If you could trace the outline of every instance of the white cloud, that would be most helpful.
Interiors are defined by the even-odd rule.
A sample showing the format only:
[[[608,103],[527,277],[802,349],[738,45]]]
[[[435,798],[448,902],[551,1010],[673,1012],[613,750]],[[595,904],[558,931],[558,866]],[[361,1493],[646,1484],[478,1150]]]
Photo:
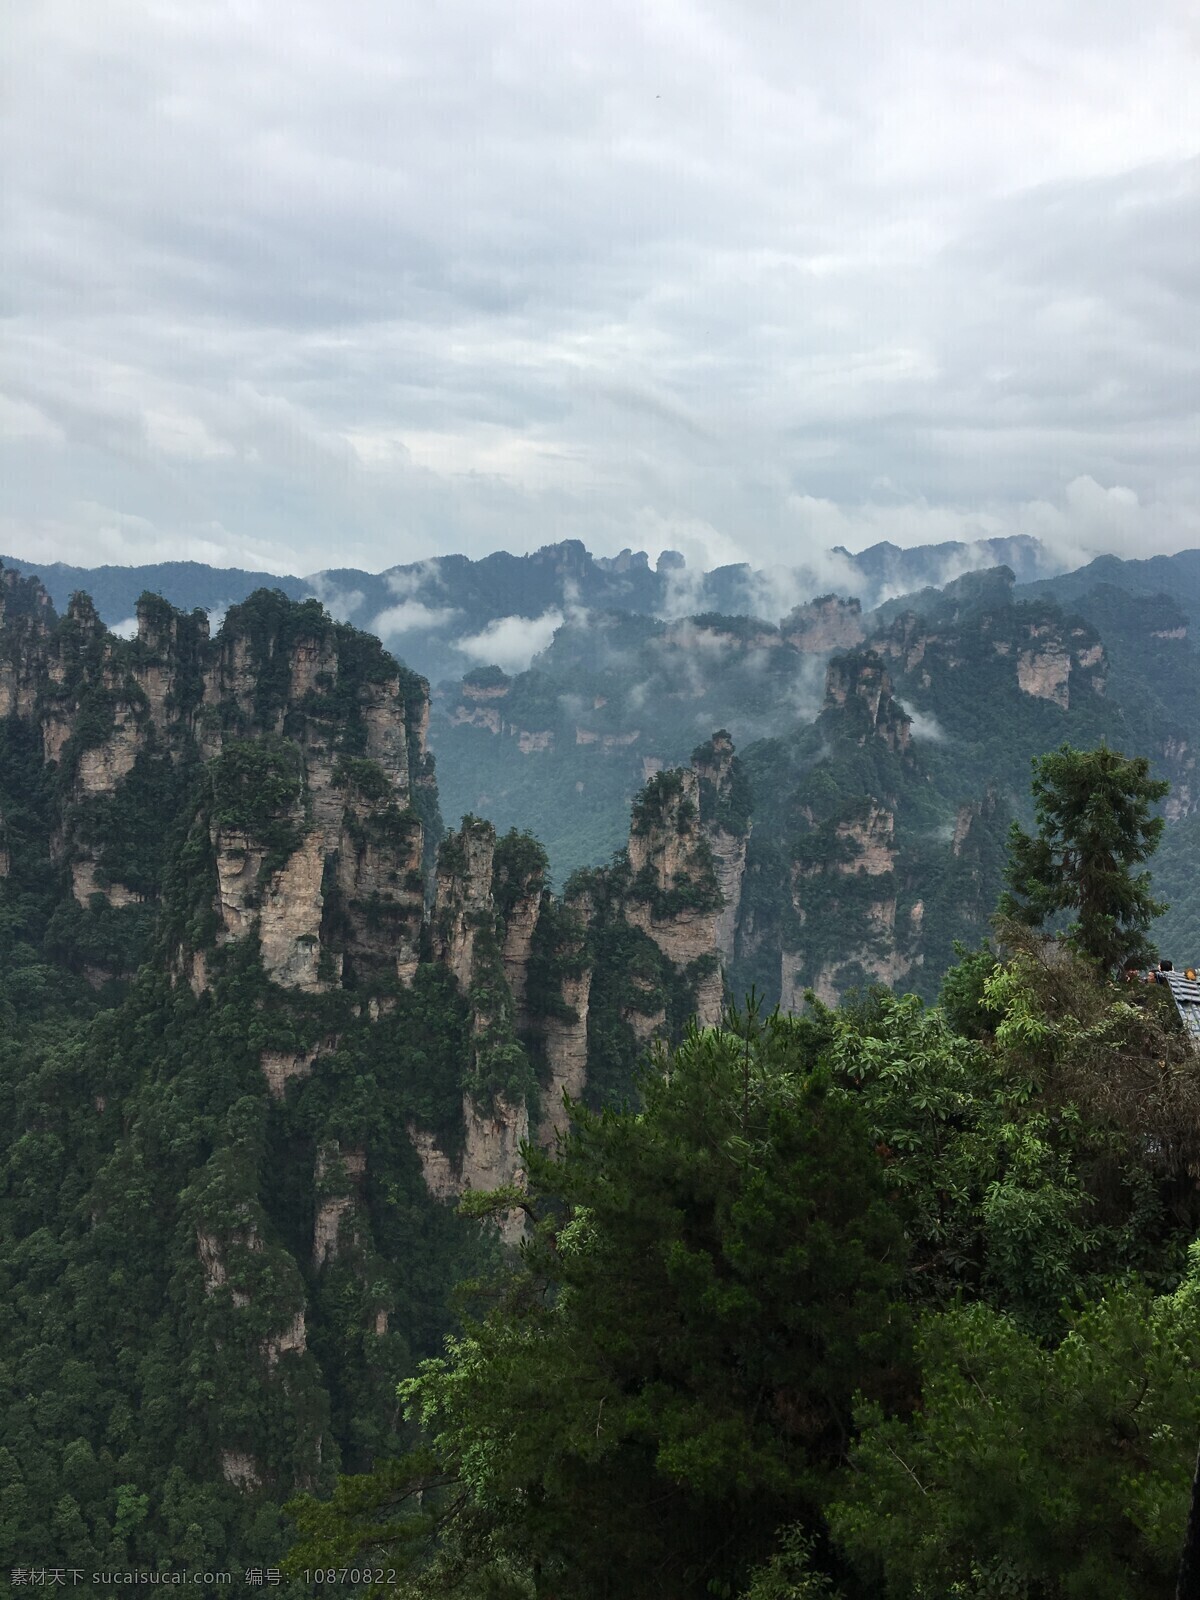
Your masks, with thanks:
[[[390,592],[398,598],[410,598],[416,596],[423,589],[437,589],[443,587],[436,559],[428,559],[405,569],[388,572],[383,574],[386,585]]]
[[[428,631],[446,626],[460,614],[455,607],[430,607],[417,600],[405,600],[378,613],[370,622],[369,629],[383,639],[408,633]]]
[[[118,637],[127,640],[132,640],[137,636],[138,628],[138,621],[136,616],[131,616],[120,621],[112,626],[109,631]]]
[[[356,588],[345,589],[322,573],[312,575],[308,580],[314,594],[331,616],[340,621],[348,621],[363,605],[365,597],[362,591]]]
[[[555,632],[564,622],[563,612],[552,608],[536,618],[512,615],[493,620],[480,633],[458,640],[454,647],[481,665],[496,665],[506,672],[515,673],[527,669],[534,656],[549,645]]]
[[[750,7],[723,0],[585,9],[532,0],[517,31],[505,9],[468,0],[453,12],[363,0],[345,13],[313,0],[264,0],[250,7],[58,3],[9,8],[11,138],[0,142],[7,333],[0,357],[0,468],[10,549],[88,563],[185,557],[276,572],[385,567],[455,550],[475,556],[575,536],[602,554],[633,544],[684,550],[689,568],[672,578],[671,616],[697,609],[689,571],[740,562],[820,570],[824,549],[1047,529],[1063,545],[1141,553],[1198,542],[1195,438],[1200,349],[1178,333],[1200,314],[1200,33],[1184,1],[1024,0],[967,11],[951,0],[906,7]],[[1091,480],[1105,500],[1067,488]]]
[[[902,700],[897,701],[911,721],[911,733],[914,740],[935,743],[946,743],[950,737],[942,727],[933,713],[922,711]]]

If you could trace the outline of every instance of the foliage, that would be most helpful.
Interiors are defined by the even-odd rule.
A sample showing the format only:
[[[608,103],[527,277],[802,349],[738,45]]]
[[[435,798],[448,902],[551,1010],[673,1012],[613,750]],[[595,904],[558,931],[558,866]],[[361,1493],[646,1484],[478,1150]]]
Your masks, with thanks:
[[[996,955],[986,943],[976,950],[968,950],[961,942],[954,945],[959,961],[944,974],[939,999],[941,1009],[951,1027],[966,1039],[979,1040],[993,1035],[1001,1016],[987,1004],[986,983],[995,973],[998,963]]]
[[[493,901],[503,924],[507,926],[518,899],[539,896],[548,879],[548,859],[544,848],[532,834],[514,829],[497,838],[493,860]]]
[[[1193,1247],[1187,1276],[1176,1292],[1156,1298],[1134,1285],[1120,1287],[1071,1317],[1065,1339],[1048,1349],[1000,1312],[978,1304],[932,1316],[922,1328],[923,1405],[911,1421],[885,1417],[877,1405],[864,1405],[843,1496],[830,1513],[834,1532],[862,1574],[891,1596],[935,1600],[948,1596],[1036,1596],[1051,1600],[1153,1600],[1172,1591],[1200,1429],[1200,1246]]]
[[[531,1593],[632,1597],[732,1593],[770,1553],[779,1523],[816,1510],[831,1472],[842,1458],[854,1389],[889,1397],[905,1380],[906,1320],[894,1303],[903,1258],[898,1229],[884,1201],[884,1174],[848,1097],[834,1092],[804,1054],[805,1035],[783,1020],[750,1016],[731,1017],[725,1030],[690,1035],[644,1084],[644,1112],[574,1113],[572,1135],[554,1158],[529,1150],[529,1210],[539,1219],[522,1260],[493,1310],[402,1388],[408,1410],[430,1437],[443,1491],[425,1502],[440,1514],[441,1539],[421,1577],[421,1592],[483,1593],[488,1575],[524,1574]],[[361,1549],[371,1534],[351,1523],[345,1537]]]
[[[684,798],[685,772],[681,769],[669,769],[655,774],[646,784],[637,797],[632,810],[631,829],[634,834],[645,835],[666,824],[672,811],[685,831],[689,822],[698,820],[694,804]]]
[[[227,831],[245,832],[251,842],[265,850],[263,869],[265,876],[282,865],[301,843],[305,793],[303,761],[298,745],[281,739],[243,740],[229,739],[211,765],[211,776],[214,819]]]
[[[1149,808],[1168,793],[1167,781],[1150,779],[1147,757],[1128,758],[1105,745],[1088,752],[1066,745],[1034,761],[1033,791],[1038,832],[1032,837],[1014,822],[1010,835],[1010,864],[1005,876],[1009,889],[1000,904],[1005,915],[1037,928],[1069,911],[1078,914],[1067,933],[1070,943],[1111,971],[1123,962],[1143,966],[1152,953],[1145,936],[1152,920],[1166,908],[1149,894],[1149,873],[1131,870],[1147,860],[1157,846],[1164,824]]]

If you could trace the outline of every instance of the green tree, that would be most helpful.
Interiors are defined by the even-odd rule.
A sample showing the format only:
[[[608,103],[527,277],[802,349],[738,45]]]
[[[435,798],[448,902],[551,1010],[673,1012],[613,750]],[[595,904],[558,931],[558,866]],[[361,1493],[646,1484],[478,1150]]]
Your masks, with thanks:
[[[1048,1349],[1002,1314],[980,1304],[936,1315],[925,1323],[920,1346],[924,1369],[922,1407],[909,1421],[885,1418],[876,1406],[864,1406],[844,1492],[830,1514],[833,1530],[872,1592],[906,1600],[944,1600],[948,1596],[1014,1596],[1053,1600],[1150,1600],[1171,1593],[1187,1512],[1200,1416],[1200,1247],[1193,1247],[1186,1279],[1174,1293],[1154,1298],[1142,1286],[1121,1286],[1073,1317],[1066,1338]]]
[[[1150,779],[1147,758],[1128,758],[1104,745],[1088,752],[1064,746],[1033,760],[1033,792],[1037,830],[1031,837],[1015,822],[1010,832],[1010,858],[1005,875],[1008,888],[1000,903],[1001,914],[1036,928],[1064,913],[1076,913],[1066,935],[1072,944],[1108,971],[1130,958],[1143,962],[1154,954],[1145,936],[1152,920],[1168,908],[1151,897],[1149,873],[1133,871],[1153,854],[1164,826],[1161,818],[1151,816],[1150,807],[1168,793],[1167,781]]]
[[[492,1205],[525,1204],[538,1220],[494,1308],[401,1389],[408,1412],[426,1430],[436,1467],[424,1511],[440,1506],[440,1541],[413,1592],[642,1600],[736,1594],[775,1550],[776,1529],[794,1521],[819,1529],[821,1503],[848,1446],[855,1390],[872,1394],[886,1408],[909,1386],[907,1316],[896,1302],[905,1257],[900,1227],[888,1203],[885,1171],[853,1099],[813,1064],[818,1032],[803,1021],[747,1014],[688,1038],[645,1082],[642,1113],[574,1109],[571,1134],[554,1155],[528,1150],[528,1194],[499,1192]],[[295,1509],[304,1541],[292,1564],[398,1544],[426,1526],[402,1510],[429,1461],[418,1456],[407,1473],[389,1467],[377,1491],[347,1489],[331,1508],[303,1501]]]

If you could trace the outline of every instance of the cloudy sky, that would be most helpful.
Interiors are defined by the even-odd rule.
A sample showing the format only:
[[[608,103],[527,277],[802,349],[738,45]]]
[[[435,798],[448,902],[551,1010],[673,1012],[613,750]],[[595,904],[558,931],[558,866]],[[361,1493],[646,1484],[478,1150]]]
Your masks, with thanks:
[[[0,550],[83,563],[184,558],[302,573],[582,538],[595,552],[675,546],[695,561],[788,561],[821,547],[1031,532],[1065,549],[1143,553],[1200,544],[1200,14],[1192,0],[842,0],[604,3],[371,0],[4,0],[0,377]]]

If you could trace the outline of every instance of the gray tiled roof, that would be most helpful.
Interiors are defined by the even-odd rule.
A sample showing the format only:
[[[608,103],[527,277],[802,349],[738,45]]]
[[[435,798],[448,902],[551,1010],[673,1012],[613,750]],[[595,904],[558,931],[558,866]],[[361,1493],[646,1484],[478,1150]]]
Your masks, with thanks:
[[[1187,978],[1183,973],[1169,972],[1163,974],[1185,1028],[1195,1043],[1200,1043],[1200,982]]]

